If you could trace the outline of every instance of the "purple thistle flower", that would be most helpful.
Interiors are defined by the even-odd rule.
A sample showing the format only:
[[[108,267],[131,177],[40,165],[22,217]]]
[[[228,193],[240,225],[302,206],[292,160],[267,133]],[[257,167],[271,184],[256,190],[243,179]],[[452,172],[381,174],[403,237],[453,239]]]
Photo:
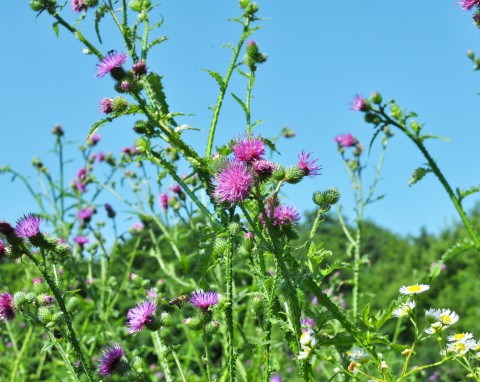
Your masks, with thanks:
[[[39,234],[39,227],[41,223],[41,218],[34,215],[34,214],[30,213],[30,214],[24,216],[18,220],[16,225],[15,232],[19,237],[27,238],[31,238]]]
[[[137,306],[129,310],[127,314],[127,325],[129,326],[128,333],[140,332],[143,328],[151,322],[156,311],[156,304],[149,300],[144,301],[144,302],[137,304]]]
[[[100,111],[105,114],[108,114],[112,112],[113,110],[113,105],[112,103],[113,99],[109,98],[103,98],[100,102]]]
[[[303,149],[302,151],[299,155],[299,160],[297,165],[300,170],[302,171],[305,176],[309,176],[312,177],[318,175],[320,175],[320,172],[321,166],[317,165],[316,164],[317,159],[310,160],[310,157],[311,153],[306,153]]]
[[[111,347],[107,347],[103,349],[103,356],[100,362],[99,373],[102,376],[106,377],[114,374],[115,370],[118,366],[125,354],[125,352],[118,343],[114,343]]]
[[[249,194],[254,180],[245,162],[229,161],[226,167],[217,175],[216,179],[217,185],[214,192],[214,197],[220,202],[225,202],[233,204],[243,201]]]
[[[126,54],[114,51],[110,51],[101,61],[97,66],[97,77],[102,77],[109,73],[113,70],[121,67],[123,63],[127,60]]]
[[[74,183],[74,187],[79,191],[83,193],[87,192],[87,190],[86,186],[83,182],[79,180],[75,180]]]
[[[335,137],[335,142],[341,147],[346,148],[355,146],[357,142],[357,139],[352,135],[348,133],[344,134],[341,134]]]
[[[282,377],[278,374],[275,374],[271,376],[269,382],[283,382],[283,381]]]
[[[304,317],[301,321],[301,325],[302,325],[308,329],[313,329],[315,326],[314,320],[308,317]]]
[[[473,7],[478,6],[480,5],[480,1],[478,0],[463,0],[459,2],[460,5],[463,10],[470,11]]]
[[[178,194],[182,193],[182,189],[181,189],[180,185],[176,184],[172,186],[171,185],[170,190],[173,192],[177,194]]]
[[[195,291],[192,295],[190,299],[190,304],[204,311],[209,310],[210,306],[217,305],[218,303],[218,293],[212,291],[208,292],[199,291]]]
[[[6,248],[2,240],[0,240],[0,260],[6,256]]]
[[[166,211],[168,210],[168,204],[170,200],[170,198],[167,193],[161,193],[159,196],[159,202],[163,210]]]
[[[300,220],[300,215],[294,207],[290,205],[281,205],[274,208],[274,226],[290,225],[296,223]]]
[[[139,61],[133,65],[132,69],[136,76],[138,77],[147,73],[147,68],[145,62],[142,60]]]
[[[147,294],[148,298],[153,299],[151,300],[155,300],[158,296],[158,295],[155,289],[153,288],[151,288],[147,290]]]
[[[354,111],[359,111],[363,110],[366,104],[366,101],[364,97],[358,94],[356,94],[352,100],[350,104],[350,109]]]
[[[77,218],[87,223],[91,220],[91,218],[95,211],[93,208],[89,207],[82,209],[77,212]]]
[[[0,321],[3,320],[9,321],[13,320],[16,314],[16,313],[13,306],[13,301],[12,296],[8,293],[4,293],[0,295]]]
[[[74,12],[78,12],[86,11],[88,8],[84,0],[71,0],[71,7]]]
[[[314,305],[318,305],[318,300],[317,296],[314,296],[312,299],[312,304]]]
[[[88,170],[86,168],[82,168],[78,170],[77,174],[77,178],[81,180],[84,179],[85,179]]]
[[[120,87],[123,91],[127,92],[130,88],[130,82],[128,81],[122,81],[120,85]]]
[[[258,160],[254,162],[253,163],[253,169],[259,178],[264,179],[268,179],[276,169],[276,165],[273,163],[269,161],[265,160]]]
[[[46,305],[50,305],[53,304],[54,300],[55,299],[51,296],[47,295],[48,296],[45,296],[43,300]]]
[[[99,144],[97,143],[100,142],[101,138],[102,137],[98,134],[94,134],[90,137],[89,142],[93,145]]]
[[[130,230],[134,232],[138,232],[143,230],[144,226],[141,222],[137,222],[133,224]]]
[[[116,215],[116,213],[110,204],[106,203],[105,205],[105,209],[109,218],[114,218]]]
[[[238,139],[233,149],[234,154],[236,159],[243,162],[249,162],[261,159],[261,157],[265,151],[265,144],[263,140],[259,138],[252,138],[246,137],[242,140]]]
[[[39,278],[34,278],[33,280],[33,284],[39,284],[43,282],[42,278],[38,277]]]
[[[84,236],[75,236],[73,239],[73,241],[79,245],[82,249],[84,246],[84,245],[90,242],[89,238]]]

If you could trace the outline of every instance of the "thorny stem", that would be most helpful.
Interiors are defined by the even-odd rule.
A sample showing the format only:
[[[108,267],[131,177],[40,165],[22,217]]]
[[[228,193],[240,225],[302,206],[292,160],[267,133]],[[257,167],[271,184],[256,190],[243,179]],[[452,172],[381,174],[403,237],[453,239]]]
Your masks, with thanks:
[[[233,382],[236,380],[235,376],[236,372],[235,368],[234,343],[233,307],[233,263],[232,259],[233,255],[233,242],[232,235],[229,233],[228,242],[228,246],[225,255],[225,264],[226,286],[226,295],[227,303],[225,311],[227,330],[227,351],[228,357],[227,361],[228,369],[228,381]],[[233,208],[230,212],[230,221],[233,214]]]
[[[254,82],[255,82],[255,72],[251,70],[250,71],[248,75],[248,82],[246,98],[246,115],[247,133],[248,137],[250,137],[252,128],[251,123],[251,110],[250,106],[251,102],[251,94]]]
[[[151,332],[152,337],[153,337],[158,359],[160,362],[162,366],[164,373],[165,379],[167,382],[171,382],[173,381],[170,369],[166,357],[165,357],[167,350],[166,346],[163,344],[159,336],[158,331],[154,331],[156,332]]]
[[[79,343],[72,325],[72,321],[71,317],[66,308],[64,299],[62,294],[44,266],[25,248],[23,248],[23,251],[37,267],[48,284],[64,316],[64,319],[67,326],[68,332],[67,338],[72,345],[74,349],[75,353],[79,360],[81,365],[85,372],[88,381],[93,382],[94,380],[89,366],[86,361],[82,350]]]

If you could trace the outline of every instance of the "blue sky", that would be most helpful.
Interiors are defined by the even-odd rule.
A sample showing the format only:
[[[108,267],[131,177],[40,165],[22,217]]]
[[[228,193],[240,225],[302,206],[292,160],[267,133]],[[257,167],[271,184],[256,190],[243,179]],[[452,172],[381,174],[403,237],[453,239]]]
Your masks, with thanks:
[[[353,205],[352,193],[333,139],[339,133],[351,132],[367,144],[373,131],[362,121],[362,115],[349,110],[349,101],[355,93],[369,94],[376,89],[387,99],[394,98],[400,105],[418,113],[418,120],[426,122],[425,132],[451,137],[451,143],[432,141],[427,146],[453,185],[462,188],[478,185],[478,161],[476,154],[479,134],[477,126],[480,80],[466,56],[467,49],[477,50],[480,33],[472,24],[471,15],[461,10],[455,1],[422,1],[408,0],[392,2],[373,0],[361,2],[303,1],[293,2],[266,0],[259,2],[263,28],[252,37],[269,57],[268,62],[259,67],[253,102],[253,118],[265,121],[256,131],[265,136],[277,135],[282,126],[290,126],[297,134],[296,139],[279,141],[280,163],[295,164],[298,152],[304,149],[315,154],[323,168],[322,175],[287,188],[288,202],[303,210],[312,209],[311,193],[334,185],[341,189],[343,210],[350,216]],[[98,108],[99,99],[115,95],[111,78],[95,78],[96,58],[81,53],[82,45],[63,29],[56,38],[51,25],[52,21],[45,13],[37,17],[25,1],[1,1],[0,9],[3,52],[0,56],[3,90],[0,94],[1,116],[0,124],[1,138],[0,165],[8,165],[32,177],[31,160],[37,154],[47,163],[52,142],[50,131],[56,123],[63,125],[69,140],[81,142],[92,124],[101,117]],[[185,139],[204,152],[211,112],[208,107],[215,103],[217,91],[214,81],[201,69],[206,68],[225,73],[231,54],[222,44],[236,42],[240,33],[239,25],[226,20],[239,15],[238,2],[233,0],[195,1],[164,0],[155,13],[166,20],[159,33],[171,37],[150,56],[149,68],[163,75],[171,109],[194,115],[181,121],[204,131],[185,133]],[[369,207],[366,214],[380,224],[402,234],[416,234],[422,226],[436,232],[456,218],[454,209],[445,193],[431,175],[413,187],[408,187],[407,182],[415,168],[424,163],[423,158],[404,137],[397,134],[389,143],[379,192],[387,194],[385,199]],[[0,176],[0,218],[13,221],[26,212],[35,211],[35,204],[19,183],[11,184],[8,177]],[[216,144],[221,145],[245,130],[242,111],[229,96],[228,104],[221,114]],[[121,120],[103,128],[101,149],[117,152],[134,142],[135,136],[131,129],[131,120]],[[102,51],[123,50],[123,46],[115,34],[105,31]],[[243,96],[246,85],[237,77],[229,90]],[[91,14],[81,28],[94,40],[86,24],[92,19]],[[473,196],[464,203],[469,209],[479,197]],[[73,179],[79,166],[71,164],[69,170]],[[374,164],[377,153],[374,149],[370,167]],[[70,8],[66,6],[64,13],[71,18]]]

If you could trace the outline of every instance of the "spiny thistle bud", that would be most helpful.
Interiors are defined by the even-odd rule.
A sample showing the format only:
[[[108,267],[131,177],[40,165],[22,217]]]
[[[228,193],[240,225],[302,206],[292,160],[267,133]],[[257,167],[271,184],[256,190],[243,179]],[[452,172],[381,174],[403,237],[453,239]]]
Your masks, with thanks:
[[[50,309],[44,306],[40,306],[37,312],[37,316],[40,322],[47,324],[54,322],[54,318],[52,313]]]
[[[98,4],[98,0],[84,0],[85,4],[88,8],[93,8],[97,6]]]
[[[39,0],[31,0],[30,2],[30,6],[33,11],[40,11],[44,9],[44,6],[43,1]]]
[[[373,92],[370,97],[371,101],[375,104],[381,104],[382,102],[382,98],[381,94],[377,92]]]
[[[194,317],[188,318],[184,320],[184,323],[187,327],[188,328],[192,330],[200,330],[202,327],[202,317],[200,316],[196,316]]]
[[[219,322],[217,321],[211,321],[205,325],[205,333],[210,336],[218,332],[219,328]]]
[[[472,50],[468,50],[467,53],[467,57],[470,59],[474,59],[475,57],[475,55],[473,51]]]
[[[167,327],[172,325],[172,315],[167,312],[162,312],[160,316],[160,322],[162,326],[167,326]]]
[[[54,313],[52,317],[52,319],[54,323],[58,323],[62,321],[63,319],[63,312],[59,311],[59,312]]]
[[[145,369],[145,365],[144,361],[141,357],[137,356],[132,359],[131,364],[133,371],[138,374],[142,374],[143,373]]]
[[[246,13],[251,16],[253,16],[259,9],[259,7],[257,3],[255,2],[251,3],[245,8]]]
[[[167,342],[172,339],[171,338],[172,336],[171,329],[167,327],[163,327],[158,331],[159,337],[165,342]]]
[[[228,231],[229,231],[231,235],[238,235],[241,231],[241,225],[237,222],[231,222],[228,227]]]
[[[51,305],[53,302],[53,298],[45,293],[40,293],[42,294],[37,295],[36,300],[37,304],[40,306]]]
[[[60,137],[64,135],[64,133],[63,129],[61,125],[57,124],[57,126],[56,124],[52,130],[52,133],[57,136]]]
[[[228,246],[228,240],[224,238],[218,237],[217,237],[214,242],[213,247],[213,254],[217,256],[223,254],[226,250]]]
[[[244,9],[250,4],[250,0],[240,0],[239,3],[240,7],[243,9]]]
[[[134,73],[137,77],[141,77],[139,76],[144,75],[147,73],[147,69],[145,61],[141,60],[139,61],[133,65],[132,69]],[[146,2],[150,3],[150,0],[144,0],[144,2]],[[147,5],[150,6],[150,4]]]
[[[329,204],[329,205],[333,205],[337,203],[340,199],[341,194],[340,193],[339,189],[335,187],[331,187],[333,188],[329,188],[325,191],[324,192],[324,198],[325,202]]]
[[[144,138],[138,138],[135,143],[135,145],[137,149],[140,153],[144,153],[149,151],[150,149],[150,142],[148,139]]]
[[[142,120],[140,120],[135,122],[133,129],[136,133],[141,134],[145,134],[148,136],[149,136],[153,133],[154,127],[146,121]]]
[[[31,301],[25,292],[18,292],[14,294],[13,301],[13,305],[15,309],[16,310],[20,310],[26,305],[31,302]],[[35,300],[35,296],[34,294],[34,298]]]
[[[290,184],[294,184],[298,183],[302,180],[304,176],[304,172],[297,166],[289,166],[285,171],[285,181]]]
[[[365,122],[369,123],[373,123],[375,119],[376,115],[372,113],[366,113],[364,117]]]
[[[115,97],[112,102],[112,110],[117,113],[120,113],[125,112],[128,107],[128,103],[127,100],[122,97]]]
[[[251,309],[252,316],[257,319],[261,316],[263,308],[263,302],[260,296],[259,295],[255,295],[252,300]]]
[[[75,312],[77,309],[79,305],[79,301],[77,297],[73,296],[67,300],[65,305],[67,312],[71,314]]]

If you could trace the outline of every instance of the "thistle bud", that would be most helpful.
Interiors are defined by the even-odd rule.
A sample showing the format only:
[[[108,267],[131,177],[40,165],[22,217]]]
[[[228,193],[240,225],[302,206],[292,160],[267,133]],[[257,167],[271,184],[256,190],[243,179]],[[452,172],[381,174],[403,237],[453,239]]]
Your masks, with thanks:
[[[218,332],[219,328],[219,322],[217,321],[211,321],[205,325],[205,333],[210,336]]]
[[[214,242],[213,247],[213,254],[217,256],[223,254],[226,250],[228,246],[228,242],[227,239],[219,237],[217,237]]]
[[[150,149],[150,142],[148,139],[144,138],[138,138],[135,143],[135,145],[137,149],[140,153],[144,153],[149,151]]]
[[[40,322],[46,324],[54,322],[54,320],[53,315],[49,308],[43,306],[39,308],[37,312],[37,316]]]
[[[375,104],[381,104],[382,102],[382,98],[381,94],[377,92],[373,92],[370,97],[371,101]]]
[[[285,171],[285,181],[290,184],[294,184],[298,183],[302,180],[304,176],[304,172],[297,166],[289,166]]]
[[[127,100],[122,97],[115,97],[112,102],[112,110],[117,113],[121,113],[126,111],[128,107],[128,103]]]
[[[251,312],[253,317],[257,319],[261,316],[263,309],[263,302],[260,296],[259,295],[255,295],[252,300],[251,307]]]
[[[18,292],[14,294],[13,301],[13,305],[15,309],[16,310],[20,310],[26,305],[30,302],[28,297],[26,293],[24,292]]]
[[[142,374],[143,373],[145,369],[145,365],[144,361],[141,357],[137,356],[132,359],[131,364],[133,371],[138,374]]]
[[[194,317],[188,318],[184,320],[184,323],[189,329],[194,330],[196,331],[201,329],[202,327],[202,317],[198,316],[196,316]]]
[[[237,222],[231,222],[228,227],[228,231],[229,231],[231,235],[235,236],[239,234],[241,231],[241,227],[239,223]]]
[[[167,312],[162,312],[160,316],[160,322],[162,326],[166,326],[167,327],[172,325],[172,319],[171,314],[170,314]]]
[[[66,302],[65,306],[68,313],[70,314],[74,313],[77,309],[79,305],[79,301],[77,297],[73,296],[66,301]]]
[[[284,180],[286,172],[284,166],[283,166],[279,164],[276,167],[276,168],[272,175],[275,180],[280,181]]]

